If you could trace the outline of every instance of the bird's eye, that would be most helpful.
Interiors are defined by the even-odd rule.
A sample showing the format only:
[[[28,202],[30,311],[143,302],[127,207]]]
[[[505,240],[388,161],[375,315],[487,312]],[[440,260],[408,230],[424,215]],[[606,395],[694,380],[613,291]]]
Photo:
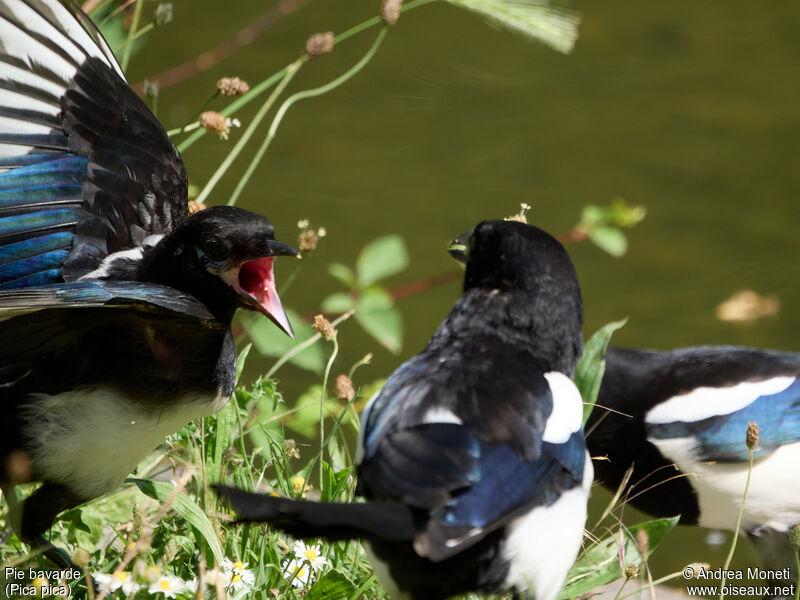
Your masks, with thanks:
[[[221,241],[215,238],[209,238],[204,245],[205,254],[212,260],[219,261],[225,259],[226,251],[224,245]]]

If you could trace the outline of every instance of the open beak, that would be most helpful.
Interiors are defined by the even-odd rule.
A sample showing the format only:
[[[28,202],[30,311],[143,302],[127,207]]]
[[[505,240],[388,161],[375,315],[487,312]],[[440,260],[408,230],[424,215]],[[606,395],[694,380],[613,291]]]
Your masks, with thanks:
[[[469,253],[469,240],[473,232],[470,230],[459,235],[450,242],[448,246],[448,253],[457,261],[463,265],[466,265]]]
[[[243,299],[247,305],[265,315],[285,333],[294,340],[293,330],[277,293],[273,268],[274,257],[279,255],[290,256],[299,256],[298,252],[287,245],[273,240],[268,240],[268,248],[272,255],[253,259],[242,262],[237,269],[232,270],[232,287]]]

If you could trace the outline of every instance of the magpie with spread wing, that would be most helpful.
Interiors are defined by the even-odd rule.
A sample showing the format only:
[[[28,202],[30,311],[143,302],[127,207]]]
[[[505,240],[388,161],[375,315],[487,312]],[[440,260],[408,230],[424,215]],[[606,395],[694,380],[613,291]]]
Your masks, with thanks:
[[[292,331],[275,289],[273,257],[298,253],[275,239],[272,225],[265,217],[232,207],[210,208],[190,216],[187,204],[187,176],[180,155],[153,114],[131,90],[106,42],[85,14],[68,10],[57,0],[0,0],[0,353],[0,483],[12,509],[8,519],[25,542],[49,547],[48,556],[67,567],[67,557],[46,543],[43,536],[59,513],[115,489],[143,457],[188,420],[220,410],[233,392],[236,352],[230,329],[232,316],[239,307],[260,311],[290,336]],[[38,490],[15,507],[14,484],[41,480]]]
[[[217,487],[246,521],[266,521],[297,537],[321,537],[333,540],[360,538],[367,542],[375,570],[392,597],[432,600],[470,591],[489,593],[513,589],[519,596],[550,600],[556,597],[580,548],[593,469],[583,440],[581,397],[571,378],[582,349],[582,303],[576,274],[566,251],[554,238],[537,228],[517,222],[493,221],[480,223],[472,233],[462,295],[424,350],[397,369],[363,412],[358,454],[358,493],[368,500],[362,504],[326,504],[271,497],[222,486]]]
[[[594,463],[598,480],[615,491],[633,464],[627,494],[633,505],[655,516],[681,516],[681,523],[726,530],[735,530],[748,473],[749,451],[745,438],[749,422],[756,423],[760,429],[742,525],[768,568],[779,572],[795,566],[789,539],[790,529],[800,523],[800,479],[797,475],[800,462],[800,354],[724,346],[682,348],[666,352],[609,348],[606,357],[606,368],[596,406],[587,424],[587,445],[592,456],[608,458]]]

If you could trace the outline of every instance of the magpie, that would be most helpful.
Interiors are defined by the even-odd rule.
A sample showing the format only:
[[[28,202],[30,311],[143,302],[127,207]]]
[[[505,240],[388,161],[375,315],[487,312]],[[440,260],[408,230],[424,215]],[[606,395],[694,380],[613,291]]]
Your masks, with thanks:
[[[436,599],[472,591],[490,593],[511,590],[521,597],[551,600],[558,594],[581,545],[592,471],[582,431],[582,399],[571,378],[582,349],[582,302],[575,270],[564,248],[546,232],[519,222],[485,221],[472,231],[462,295],[422,352],[399,367],[363,411],[357,456],[357,492],[367,502],[326,504],[266,496],[223,486],[218,488],[245,521],[266,521],[296,537],[320,537],[333,540],[364,539],[379,579],[393,598]]]
[[[47,548],[47,555],[61,566],[70,567],[69,559],[43,538],[58,514],[115,489],[132,469],[168,435],[193,418],[214,413],[226,404],[234,388],[236,351],[230,328],[234,312],[241,307],[262,312],[289,336],[293,333],[276,291],[272,260],[279,255],[298,255],[292,248],[275,240],[273,227],[266,218],[234,207],[214,207],[189,216],[186,172],[180,155],[153,114],[132,91],[105,40],[85,14],[68,10],[58,0],[0,0],[0,341],[0,483],[10,508],[8,519],[24,542]],[[18,505],[13,485],[41,481],[40,488]]]
[[[681,523],[735,531],[748,471],[749,451],[745,438],[749,422],[756,423],[760,429],[749,489],[745,503],[742,526],[769,568],[778,571],[795,566],[788,537],[792,527],[800,523],[800,354],[726,346],[700,346],[664,352],[609,347],[606,356],[606,368],[596,405],[586,426],[588,449],[595,460],[596,479],[614,491],[622,484],[627,470],[633,466],[626,493],[633,506],[658,517],[681,515]]]

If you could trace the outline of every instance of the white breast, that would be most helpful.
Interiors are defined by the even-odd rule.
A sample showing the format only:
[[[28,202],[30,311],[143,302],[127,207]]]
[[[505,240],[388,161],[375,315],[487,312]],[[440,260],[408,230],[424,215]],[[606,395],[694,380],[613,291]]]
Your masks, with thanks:
[[[695,440],[691,438],[654,439],[649,439],[667,459],[674,462],[689,478],[689,482],[697,492],[700,511],[700,525],[708,528],[733,530],[735,527],[747,478],[748,466],[747,462],[727,463],[700,463],[694,457]],[[754,463],[743,519],[743,528],[762,526],[779,531],[787,531],[800,521],[800,478],[794,476],[800,463],[800,442],[782,446],[766,457]]]
[[[139,404],[106,387],[76,390],[57,395],[33,394],[30,402],[21,412],[26,446],[31,455],[37,472],[46,479],[64,484],[82,497],[93,498],[115,489],[142,459],[155,449],[165,438],[193,419],[211,414],[224,406],[228,398],[197,394],[175,400],[160,410]]]

